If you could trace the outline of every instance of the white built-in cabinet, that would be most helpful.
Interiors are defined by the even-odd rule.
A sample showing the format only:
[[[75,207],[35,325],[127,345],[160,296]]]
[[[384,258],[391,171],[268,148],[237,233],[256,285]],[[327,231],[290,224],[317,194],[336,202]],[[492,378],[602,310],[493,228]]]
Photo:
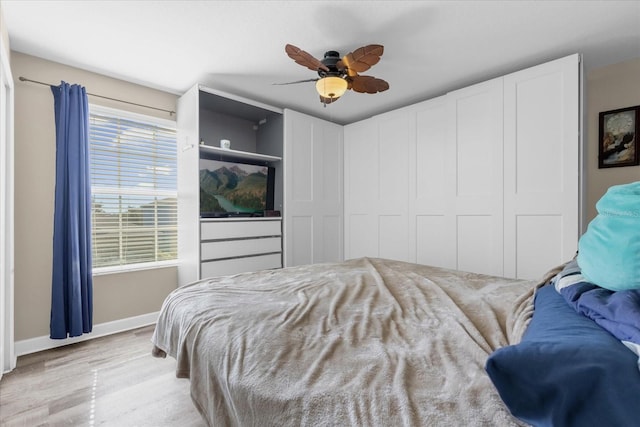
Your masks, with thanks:
[[[275,168],[274,210],[282,210],[284,165],[282,160],[284,132],[283,127],[283,110],[205,87],[196,85],[179,98],[177,115],[178,143],[178,252],[179,259],[178,278],[180,286],[204,278],[272,268],[282,268],[282,217],[200,219],[200,188],[199,175],[200,159],[233,160],[269,166]],[[232,149],[221,149],[220,139],[230,139]]]
[[[179,98],[177,119],[178,137],[178,227],[179,284],[183,285],[203,278],[303,264],[343,260],[343,254],[343,160],[342,126],[289,110],[284,110],[202,86],[196,85]],[[281,212],[281,217],[245,218],[200,218],[199,163],[201,158],[240,161],[266,165],[275,168],[274,209]],[[220,139],[230,139],[231,149],[220,149]]]
[[[579,55],[573,55],[452,92],[440,97],[345,126],[344,131],[345,159],[345,258],[375,256],[514,278],[538,278],[550,268],[572,258],[577,248],[580,215],[581,121],[581,76]]]
[[[581,56],[574,55],[451,92],[446,95],[343,126],[289,110],[282,110],[197,85],[181,97],[178,102],[179,278],[180,285],[208,276],[372,256],[515,278],[534,278],[575,255],[580,226],[581,198]],[[275,209],[281,211],[282,218],[203,220],[199,219],[199,158],[204,152],[209,156],[248,158],[276,167]],[[232,141],[232,150],[222,150],[216,146],[223,137]]]

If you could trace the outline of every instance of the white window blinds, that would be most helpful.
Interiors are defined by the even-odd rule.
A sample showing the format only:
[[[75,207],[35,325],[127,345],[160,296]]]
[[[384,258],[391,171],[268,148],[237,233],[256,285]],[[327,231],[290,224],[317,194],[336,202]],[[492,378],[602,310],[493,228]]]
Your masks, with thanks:
[[[176,173],[176,134],[174,122],[95,106],[91,106],[89,131],[92,196],[92,253],[94,270],[104,267],[125,266],[134,267],[133,264],[159,263],[177,259],[177,196]]]

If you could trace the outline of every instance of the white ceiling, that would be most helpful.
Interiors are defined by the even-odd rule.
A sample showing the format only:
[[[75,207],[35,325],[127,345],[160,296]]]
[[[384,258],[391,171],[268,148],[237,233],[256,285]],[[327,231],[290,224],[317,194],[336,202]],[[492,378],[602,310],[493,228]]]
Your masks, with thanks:
[[[0,0],[13,50],[174,93],[181,94],[197,83],[279,107],[286,107],[344,124],[440,95],[448,91],[574,53],[582,53],[586,70],[640,57],[640,0],[612,1],[276,1],[48,1]],[[366,44],[381,44],[386,47],[381,61],[364,74],[382,78],[390,83],[389,91],[373,95],[349,92],[335,103],[323,109],[312,82],[281,86],[272,84],[317,77],[314,72],[294,63],[283,51],[286,43],[294,44],[321,60],[326,50],[337,50],[342,55]]]

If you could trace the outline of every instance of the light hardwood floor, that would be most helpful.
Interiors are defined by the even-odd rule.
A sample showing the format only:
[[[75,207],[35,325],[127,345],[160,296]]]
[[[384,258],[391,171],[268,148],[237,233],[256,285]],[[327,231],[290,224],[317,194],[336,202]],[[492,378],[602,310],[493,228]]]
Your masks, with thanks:
[[[3,376],[0,382],[0,425],[4,427],[15,426],[171,426],[202,427],[206,425],[192,403],[189,394],[189,380],[175,378],[175,359],[160,359],[152,357],[150,339],[155,326],[150,326],[131,331],[100,338],[20,357],[15,370]]]

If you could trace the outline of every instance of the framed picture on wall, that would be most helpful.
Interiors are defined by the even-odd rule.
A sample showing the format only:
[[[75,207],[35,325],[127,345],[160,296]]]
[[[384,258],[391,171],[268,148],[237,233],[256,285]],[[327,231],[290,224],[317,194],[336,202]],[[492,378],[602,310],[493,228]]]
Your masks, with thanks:
[[[640,132],[640,106],[636,106],[613,110],[599,113],[599,168],[617,167],[639,165],[639,159],[638,135]]]

